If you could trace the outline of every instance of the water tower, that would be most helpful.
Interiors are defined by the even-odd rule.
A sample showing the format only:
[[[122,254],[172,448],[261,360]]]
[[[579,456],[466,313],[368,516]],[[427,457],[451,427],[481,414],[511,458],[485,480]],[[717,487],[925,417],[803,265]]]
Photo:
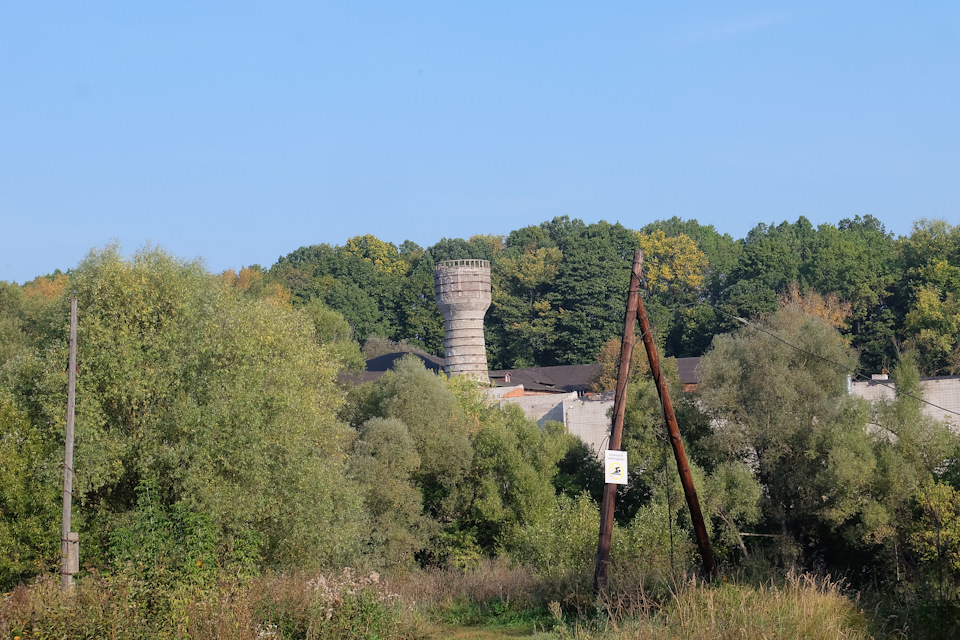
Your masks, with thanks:
[[[491,302],[490,261],[474,259],[441,261],[435,265],[435,295],[437,304],[444,318],[446,371],[450,375],[465,376],[484,383],[489,383],[483,324],[484,315]]]

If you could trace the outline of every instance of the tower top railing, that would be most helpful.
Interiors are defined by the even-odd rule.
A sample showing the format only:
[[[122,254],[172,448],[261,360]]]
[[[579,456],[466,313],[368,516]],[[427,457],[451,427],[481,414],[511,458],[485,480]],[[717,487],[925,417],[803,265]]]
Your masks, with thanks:
[[[490,263],[488,260],[474,259],[459,259],[457,260],[447,260],[439,262],[435,264],[435,271],[446,269],[460,267],[468,267],[486,269],[490,269]]]

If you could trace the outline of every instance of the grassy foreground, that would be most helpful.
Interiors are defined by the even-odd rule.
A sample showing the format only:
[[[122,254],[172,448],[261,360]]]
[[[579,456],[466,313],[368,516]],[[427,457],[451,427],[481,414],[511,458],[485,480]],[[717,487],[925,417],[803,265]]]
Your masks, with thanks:
[[[594,600],[576,580],[565,586],[541,583],[528,569],[492,563],[473,571],[414,572],[388,579],[347,570],[337,575],[305,574],[265,577],[242,584],[226,581],[211,589],[155,594],[134,581],[97,575],[85,575],[70,596],[61,593],[55,576],[49,576],[4,595],[0,607],[0,638],[15,640],[65,638],[164,639],[409,639],[534,637],[540,640],[579,640],[687,638],[738,639],[804,638],[825,640],[871,638],[870,620],[838,583],[797,573],[761,584],[722,580],[711,584],[694,580],[626,580],[605,596]]]

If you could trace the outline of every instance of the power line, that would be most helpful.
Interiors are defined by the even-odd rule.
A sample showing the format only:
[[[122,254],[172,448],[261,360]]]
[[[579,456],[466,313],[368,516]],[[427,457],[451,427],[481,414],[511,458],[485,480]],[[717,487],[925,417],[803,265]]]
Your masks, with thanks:
[[[960,413],[935,404],[913,394],[904,392],[898,392],[895,385],[876,380],[869,379],[864,375],[840,363],[791,343],[765,328],[726,311],[708,302],[702,302],[701,304],[711,307],[716,311],[769,336],[789,347],[799,352],[818,358],[851,375],[853,379],[874,383],[890,389],[894,392],[913,399],[944,412],[960,417]]]

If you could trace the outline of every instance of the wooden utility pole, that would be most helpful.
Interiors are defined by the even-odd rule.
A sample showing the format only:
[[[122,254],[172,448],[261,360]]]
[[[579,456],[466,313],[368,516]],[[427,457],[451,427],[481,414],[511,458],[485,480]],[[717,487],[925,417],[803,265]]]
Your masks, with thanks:
[[[650,367],[662,404],[670,441],[673,449],[681,481],[693,524],[698,545],[705,573],[712,578],[717,568],[701,511],[697,494],[690,471],[675,415],[666,385],[663,379],[658,355],[642,300],[638,294],[637,318],[640,324],[641,336],[649,359]]]
[[[68,390],[66,426],[64,473],[61,548],[62,559],[61,568],[61,588],[68,591],[73,585],[73,574],[77,572],[79,559],[77,534],[71,532],[71,514],[73,479],[73,459],[76,381],[77,365],[77,316],[78,300],[74,297],[71,302],[70,344],[68,366]]]
[[[608,445],[608,450],[620,450],[626,399],[626,388],[635,340],[635,329],[639,298],[640,279],[643,257],[643,252],[636,248],[630,282],[616,388],[612,429]],[[599,593],[606,584],[610,550],[617,485],[613,483],[605,483],[601,508],[601,517],[593,587],[594,594]]]

